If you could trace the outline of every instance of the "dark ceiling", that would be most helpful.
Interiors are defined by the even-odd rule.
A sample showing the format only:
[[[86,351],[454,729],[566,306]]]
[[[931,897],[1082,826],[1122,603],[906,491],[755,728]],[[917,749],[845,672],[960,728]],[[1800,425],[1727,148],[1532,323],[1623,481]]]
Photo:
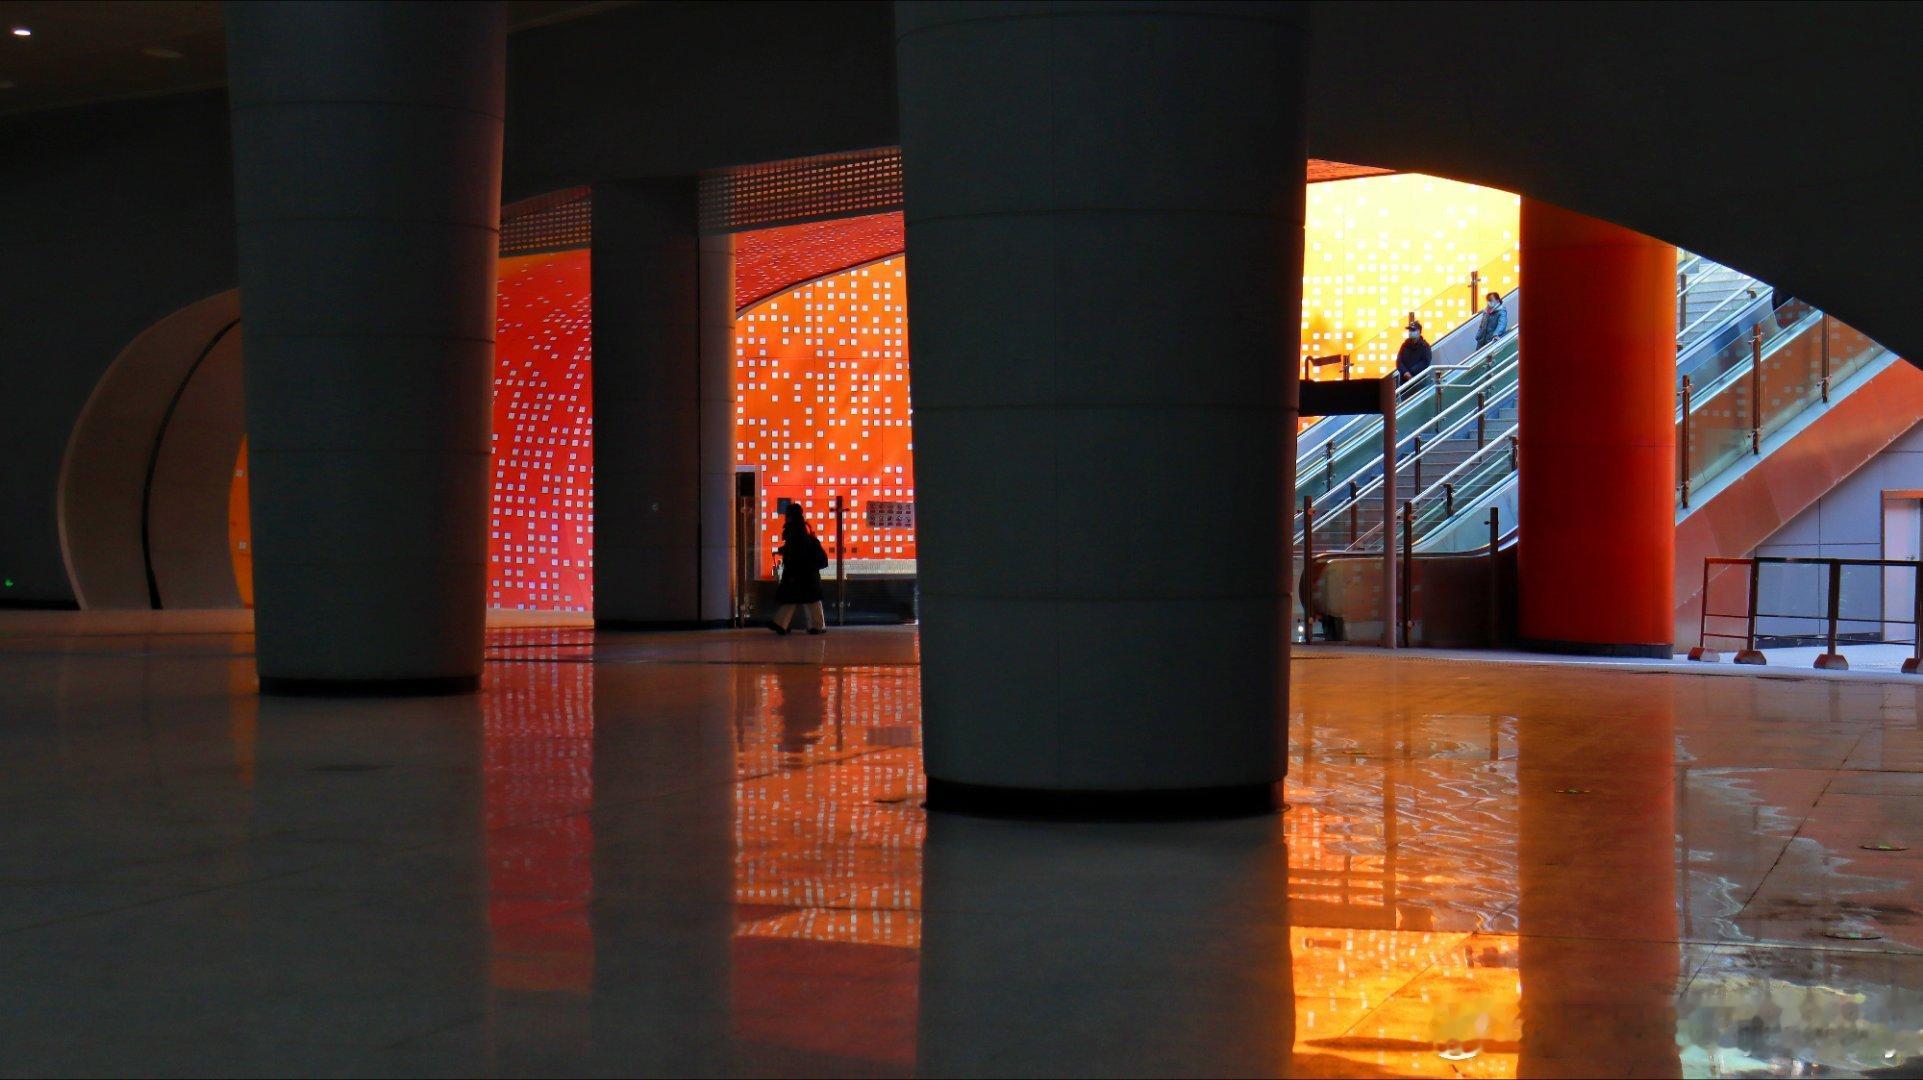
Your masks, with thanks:
[[[127,98],[159,95],[221,85],[225,80],[225,45],[220,3],[209,0],[119,0],[0,0],[0,115]],[[508,4],[510,25],[516,29],[582,16],[621,4],[575,0],[517,0]],[[14,27],[30,28],[32,37],[14,36]]]

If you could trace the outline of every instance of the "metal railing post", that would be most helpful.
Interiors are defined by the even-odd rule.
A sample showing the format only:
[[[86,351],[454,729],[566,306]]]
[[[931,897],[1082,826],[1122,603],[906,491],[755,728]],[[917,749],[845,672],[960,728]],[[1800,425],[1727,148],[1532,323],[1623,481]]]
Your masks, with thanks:
[[[1828,580],[1826,652],[1815,660],[1814,667],[1825,670],[1848,670],[1848,661],[1838,653],[1838,632],[1840,608],[1840,587],[1843,564],[1839,559],[1825,560],[1828,566]]]
[[[1325,442],[1325,493],[1332,489],[1335,477],[1335,454],[1334,441]]]
[[[1486,445],[1487,392],[1479,390],[1477,394],[1477,409],[1476,432],[1477,448],[1480,452]]]
[[[1677,330],[1679,334],[1687,327],[1687,298],[1689,283],[1689,275],[1685,272],[1678,272],[1678,307]]]
[[[1501,639],[1501,569],[1499,549],[1500,540],[1499,507],[1490,506],[1488,519],[1489,541],[1488,575],[1489,629],[1489,643],[1491,647],[1497,646]]]
[[[1341,356],[1341,381],[1350,381],[1352,369],[1352,355],[1344,352]]]
[[[1690,474],[1690,423],[1693,395],[1693,383],[1690,375],[1684,375],[1682,382],[1682,417],[1678,441],[1679,451],[1680,505],[1688,509],[1691,483]]]
[[[1703,574],[1701,592],[1701,606],[1699,610],[1699,628],[1697,644],[1688,651],[1687,658],[1692,661],[1704,661],[1715,662],[1720,659],[1720,654],[1706,645],[1706,632],[1710,601],[1710,559],[1706,558],[1703,565]]]
[[[1760,562],[1752,557],[1748,562],[1748,590],[1745,641],[1744,648],[1738,652],[1733,662],[1745,665],[1766,665],[1766,659],[1761,651],[1756,648],[1756,632],[1760,570]],[[1704,604],[1708,605],[1708,597],[1705,591]]]
[[[1417,436],[1412,439],[1412,458],[1411,462],[1412,478],[1412,493],[1419,495],[1422,490],[1422,461],[1421,457],[1422,443],[1421,437]]]
[[[1763,391],[1762,346],[1762,331],[1760,325],[1752,331],[1752,367],[1750,380],[1751,414],[1751,445],[1753,454],[1760,455],[1760,430],[1762,425]]]
[[[1912,563],[1913,573],[1913,599],[1912,622],[1913,654],[1911,658],[1904,661],[1901,667],[1902,672],[1906,674],[1916,674],[1923,669],[1923,563]]]
[[[1382,451],[1383,471],[1380,488],[1382,535],[1380,598],[1381,646],[1391,649],[1397,648],[1398,601],[1396,546],[1391,533],[1398,481],[1397,440],[1395,402],[1395,389],[1385,380],[1380,384],[1378,406],[1382,415]]]
[[[836,495],[834,505],[836,533],[837,616],[837,626],[845,625],[847,607],[846,576],[845,507],[845,496]]]
[[[1314,504],[1312,495],[1305,493],[1303,497],[1303,542],[1302,547],[1303,571],[1299,580],[1305,586],[1312,578],[1312,569],[1315,555],[1314,544]],[[1299,598],[1303,611],[1303,639],[1306,644],[1314,639],[1313,619],[1309,597],[1304,593]]]
[[[1359,491],[1357,483],[1352,480],[1349,485],[1348,523],[1349,527],[1349,542],[1352,546],[1359,538]]]
[[[1433,374],[1433,392],[1434,402],[1432,416],[1432,430],[1439,434],[1441,425],[1441,416],[1445,407],[1444,398],[1443,374],[1437,369]]]
[[[1414,501],[1404,501],[1402,505],[1402,552],[1399,588],[1401,600],[1398,606],[1400,618],[1400,636],[1403,646],[1411,646],[1412,628],[1412,588]]]
[[[1516,435],[1509,436],[1510,452],[1510,471],[1515,472],[1519,471],[1519,440]]]
[[[1452,517],[1455,511],[1455,500],[1454,483],[1445,481],[1443,485],[1444,490],[1445,516]]]
[[[1820,385],[1822,402],[1827,403],[1830,397],[1831,363],[1829,325],[1829,317],[1825,315],[1819,319],[1820,337]]]
[[[1479,269],[1471,270],[1469,282],[1469,311],[1472,316],[1481,307],[1480,284],[1481,280]]]

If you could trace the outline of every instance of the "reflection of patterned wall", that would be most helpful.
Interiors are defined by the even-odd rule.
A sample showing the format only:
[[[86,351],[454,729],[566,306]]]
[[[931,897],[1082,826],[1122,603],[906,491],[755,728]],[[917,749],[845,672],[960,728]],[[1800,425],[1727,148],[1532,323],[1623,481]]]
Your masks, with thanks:
[[[493,412],[493,477],[490,512],[489,607],[510,609],[588,611],[592,601],[592,448],[590,255],[586,249],[501,259],[499,272],[497,342]]]
[[[866,511],[868,500],[904,502],[914,498],[906,314],[905,259],[896,257],[831,276],[784,293],[739,315],[736,331],[736,462],[761,469],[763,573],[772,572],[772,551],[780,542],[779,498],[799,501],[833,553],[832,503],[837,494],[846,499],[848,559],[863,569],[881,570],[915,557],[914,533],[909,529],[869,526]]]

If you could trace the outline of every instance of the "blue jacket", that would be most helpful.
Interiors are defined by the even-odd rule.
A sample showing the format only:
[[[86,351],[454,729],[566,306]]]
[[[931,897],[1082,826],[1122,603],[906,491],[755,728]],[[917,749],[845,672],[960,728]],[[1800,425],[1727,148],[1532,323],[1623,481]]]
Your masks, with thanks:
[[[1508,320],[1506,308],[1499,306],[1492,310],[1485,309],[1481,317],[1481,321],[1476,338],[1476,347],[1481,348],[1502,337],[1506,331]]]

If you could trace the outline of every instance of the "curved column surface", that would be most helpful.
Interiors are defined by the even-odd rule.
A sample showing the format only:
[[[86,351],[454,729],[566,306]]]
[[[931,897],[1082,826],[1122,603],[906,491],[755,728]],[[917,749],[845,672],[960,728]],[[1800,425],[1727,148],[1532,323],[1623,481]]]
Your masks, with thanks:
[[[1289,4],[914,4],[896,6],[912,299],[926,761],[931,806],[1044,812],[1111,809],[1265,808],[1285,768],[1287,508],[1291,495],[1303,185],[1301,12]]]
[[[593,204],[594,267],[595,565],[594,612],[598,625],[637,628],[684,628],[704,625],[705,547],[709,527],[704,486],[710,456],[705,433],[710,379],[705,377],[704,292],[710,263],[697,236],[696,185],[691,179],[610,182],[596,185]],[[726,558],[723,554],[720,584],[726,586]],[[719,625],[725,610],[710,617]]]
[[[1638,232],[1525,198],[1521,214],[1521,271],[1528,287],[1522,291],[1519,409],[1520,477],[1519,620],[1523,640],[1549,650],[1669,657],[1672,643],[1675,528],[1675,248]]]
[[[474,686],[481,666],[486,566],[490,413],[503,104],[504,20],[499,4],[247,3],[226,6],[243,312],[247,328],[246,409],[250,445],[258,662],[263,691],[456,690]]]

